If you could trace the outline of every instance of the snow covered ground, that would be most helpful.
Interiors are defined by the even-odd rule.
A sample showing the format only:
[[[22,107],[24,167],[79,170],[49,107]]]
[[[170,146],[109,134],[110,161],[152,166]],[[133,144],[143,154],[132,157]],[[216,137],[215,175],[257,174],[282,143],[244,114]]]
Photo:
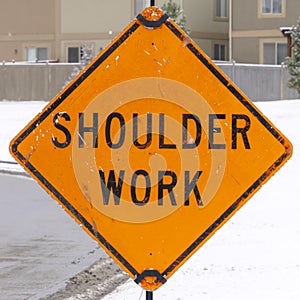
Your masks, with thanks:
[[[218,300],[246,300],[250,299],[295,300],[300,299],[300,186],[299,182],[300,154],[300,128],[299,124],[300,100],[295,101],[283,101],[263,103],[255,103],[268,118],[290,139],[294,147],[294,153],[291,159],[239,212],[208,241],[190,260],[173,275],[167,283],[154,293],[154,299],[171,299],[181,300],[185,299]],[[105,300],[130,300],[145,299],[145,292],[130,279],[126,284],[122,285],[114,292],[103,299]]]
[[[65,281],[93,263],[101,257],[106,257],[95,241],[90,238],[59,206],[34,180],[20,176],[13,176],[0,173],[0,206],[0,300],[39,299],[43,295],[54,292],[58,289],[65,286]]]
[[[19,131],[23,129],[32,118],[38,113],[39,113],[46,104],[46,102],[42,101],[15,101],[1,101],[0,104],[0,155],[0,169],[3,170],[22,172],[24,172],[22,167],[15,163],[9,152],[9,144],[11,140]]]
[[[300,299],[300,188],[299,180],[300,156],[300,132],[299,128],[300,100],[262,103],[255,103],[268,118],[290,139],[294,147],[294,153],[291,159],[242,209],[205,244],[190,260],[173,275],[167,283],[154,293],[154,299],[173,299],[232,300],[249,299],[295,300]],[[126,284],[122,285],[114,292],[103,299],[105,300],[128,300],[145,299],[145,292],[130,279]]]
[[[167,283],[154,293],[154,299],[192,299],[229,300],[268,299],[277,300],[281,299],[294,300],[300,299],[300,188],[299,180],[300,156],[300,128],[299,124],[300,100],[269,102],[255,103],[268,118],[290,139],[294,146],[294,153],[291,159],[228,223],[224,226],[182,267],[173,275]],[[22,171],[19,166],[12,164],[13,160],[8,151],[9,142],[14,135],[27,124],[30,119],[41,110],[46,102],[0,102],[0,161],[6,161],[11,163],[0,163],[0,169]],[[103,299],[107,300],[124,299],[128,300],[145,299],[145,292],[131,280]],[[68,299],[79,299],[74,296]]]

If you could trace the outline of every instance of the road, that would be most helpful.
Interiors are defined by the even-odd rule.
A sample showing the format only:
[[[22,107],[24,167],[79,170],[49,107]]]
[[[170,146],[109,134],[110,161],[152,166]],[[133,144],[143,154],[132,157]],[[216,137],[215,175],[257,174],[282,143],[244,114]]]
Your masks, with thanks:
[[[16,176],[0,174],[0,261],[0,288],[1,292],[0,299],[6,300],[31,299],[37,299],[58,289],[63,286],[65,281],[93,263],[101,257],[106,257],[103,251],[75,222],[35,181],[24,176]]]

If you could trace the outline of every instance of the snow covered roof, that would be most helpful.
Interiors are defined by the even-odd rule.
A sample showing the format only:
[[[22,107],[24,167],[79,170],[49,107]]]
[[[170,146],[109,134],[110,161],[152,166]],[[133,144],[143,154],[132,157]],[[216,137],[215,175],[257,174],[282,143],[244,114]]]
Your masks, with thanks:
[[[292,27],[280,27],[280,29],[284,36],[290,35],[292,30]]]

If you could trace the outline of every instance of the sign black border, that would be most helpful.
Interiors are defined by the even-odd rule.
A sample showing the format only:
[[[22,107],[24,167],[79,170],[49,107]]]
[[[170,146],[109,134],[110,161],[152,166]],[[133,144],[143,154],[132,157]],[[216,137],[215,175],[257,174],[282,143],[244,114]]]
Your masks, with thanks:
[[[101,55],[53,102],[20,136],[13,141],[11,149],[14,154],[19,160],[43,186],[55,196],[62,204],[87,230],[101,244],[136,278],[137,284],[143,279],[143,273],[139,274],[135,268],[98,232],[94,230],[93,226],[81,215],[65,197],[58,192],[55,188],[18,150],[19,144],[40,124],[81,84],[92,74],[94,70],[98,67],[123,43],[141,26],[146,24],[141,24],[135,21],[124,34],[123,34]],[[167,276],[208,237],[233,213],[234,213],[243,201],[247,200],[248,196],[261,186],[264,181],[290,156],[292,151],[282,136],[256,109],[250,102],[246,100],[243,96],[221,73],[192,43],[188,43],[187,47],[212,74],[232,93],[234,97],[244,105],[254,117],[256,117],[259,121],[285,148],[284,154],[263,174],[254,183],[204,232],[173,262],[165,269],[163,273],[157,275],[163,284]],[[164,18],[163,22],[176,37],[183,41],[186,36],[174,23],[169,21]],[[139,22],[143,23],[141,17]],[[150,275],[146,272],[145,276]],[[149,21],[146,25],[149,26]]]

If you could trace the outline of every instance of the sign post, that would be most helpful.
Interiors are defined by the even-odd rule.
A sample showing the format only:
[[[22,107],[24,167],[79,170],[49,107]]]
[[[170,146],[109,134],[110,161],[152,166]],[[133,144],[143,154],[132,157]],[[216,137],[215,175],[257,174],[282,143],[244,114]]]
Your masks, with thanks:
[[[153,291],[146,291],[146,300],[153,300]]]
[[[150,7],[145,10],[58,95],[12,140],[10,148],[12,155],[39,183],[105,250],[146,292],[147,299],[152,299],[152,292],[166,282],[190,256],[198,250],[292,155],[292,144],[216,66],[190,38],[158,8]]]

